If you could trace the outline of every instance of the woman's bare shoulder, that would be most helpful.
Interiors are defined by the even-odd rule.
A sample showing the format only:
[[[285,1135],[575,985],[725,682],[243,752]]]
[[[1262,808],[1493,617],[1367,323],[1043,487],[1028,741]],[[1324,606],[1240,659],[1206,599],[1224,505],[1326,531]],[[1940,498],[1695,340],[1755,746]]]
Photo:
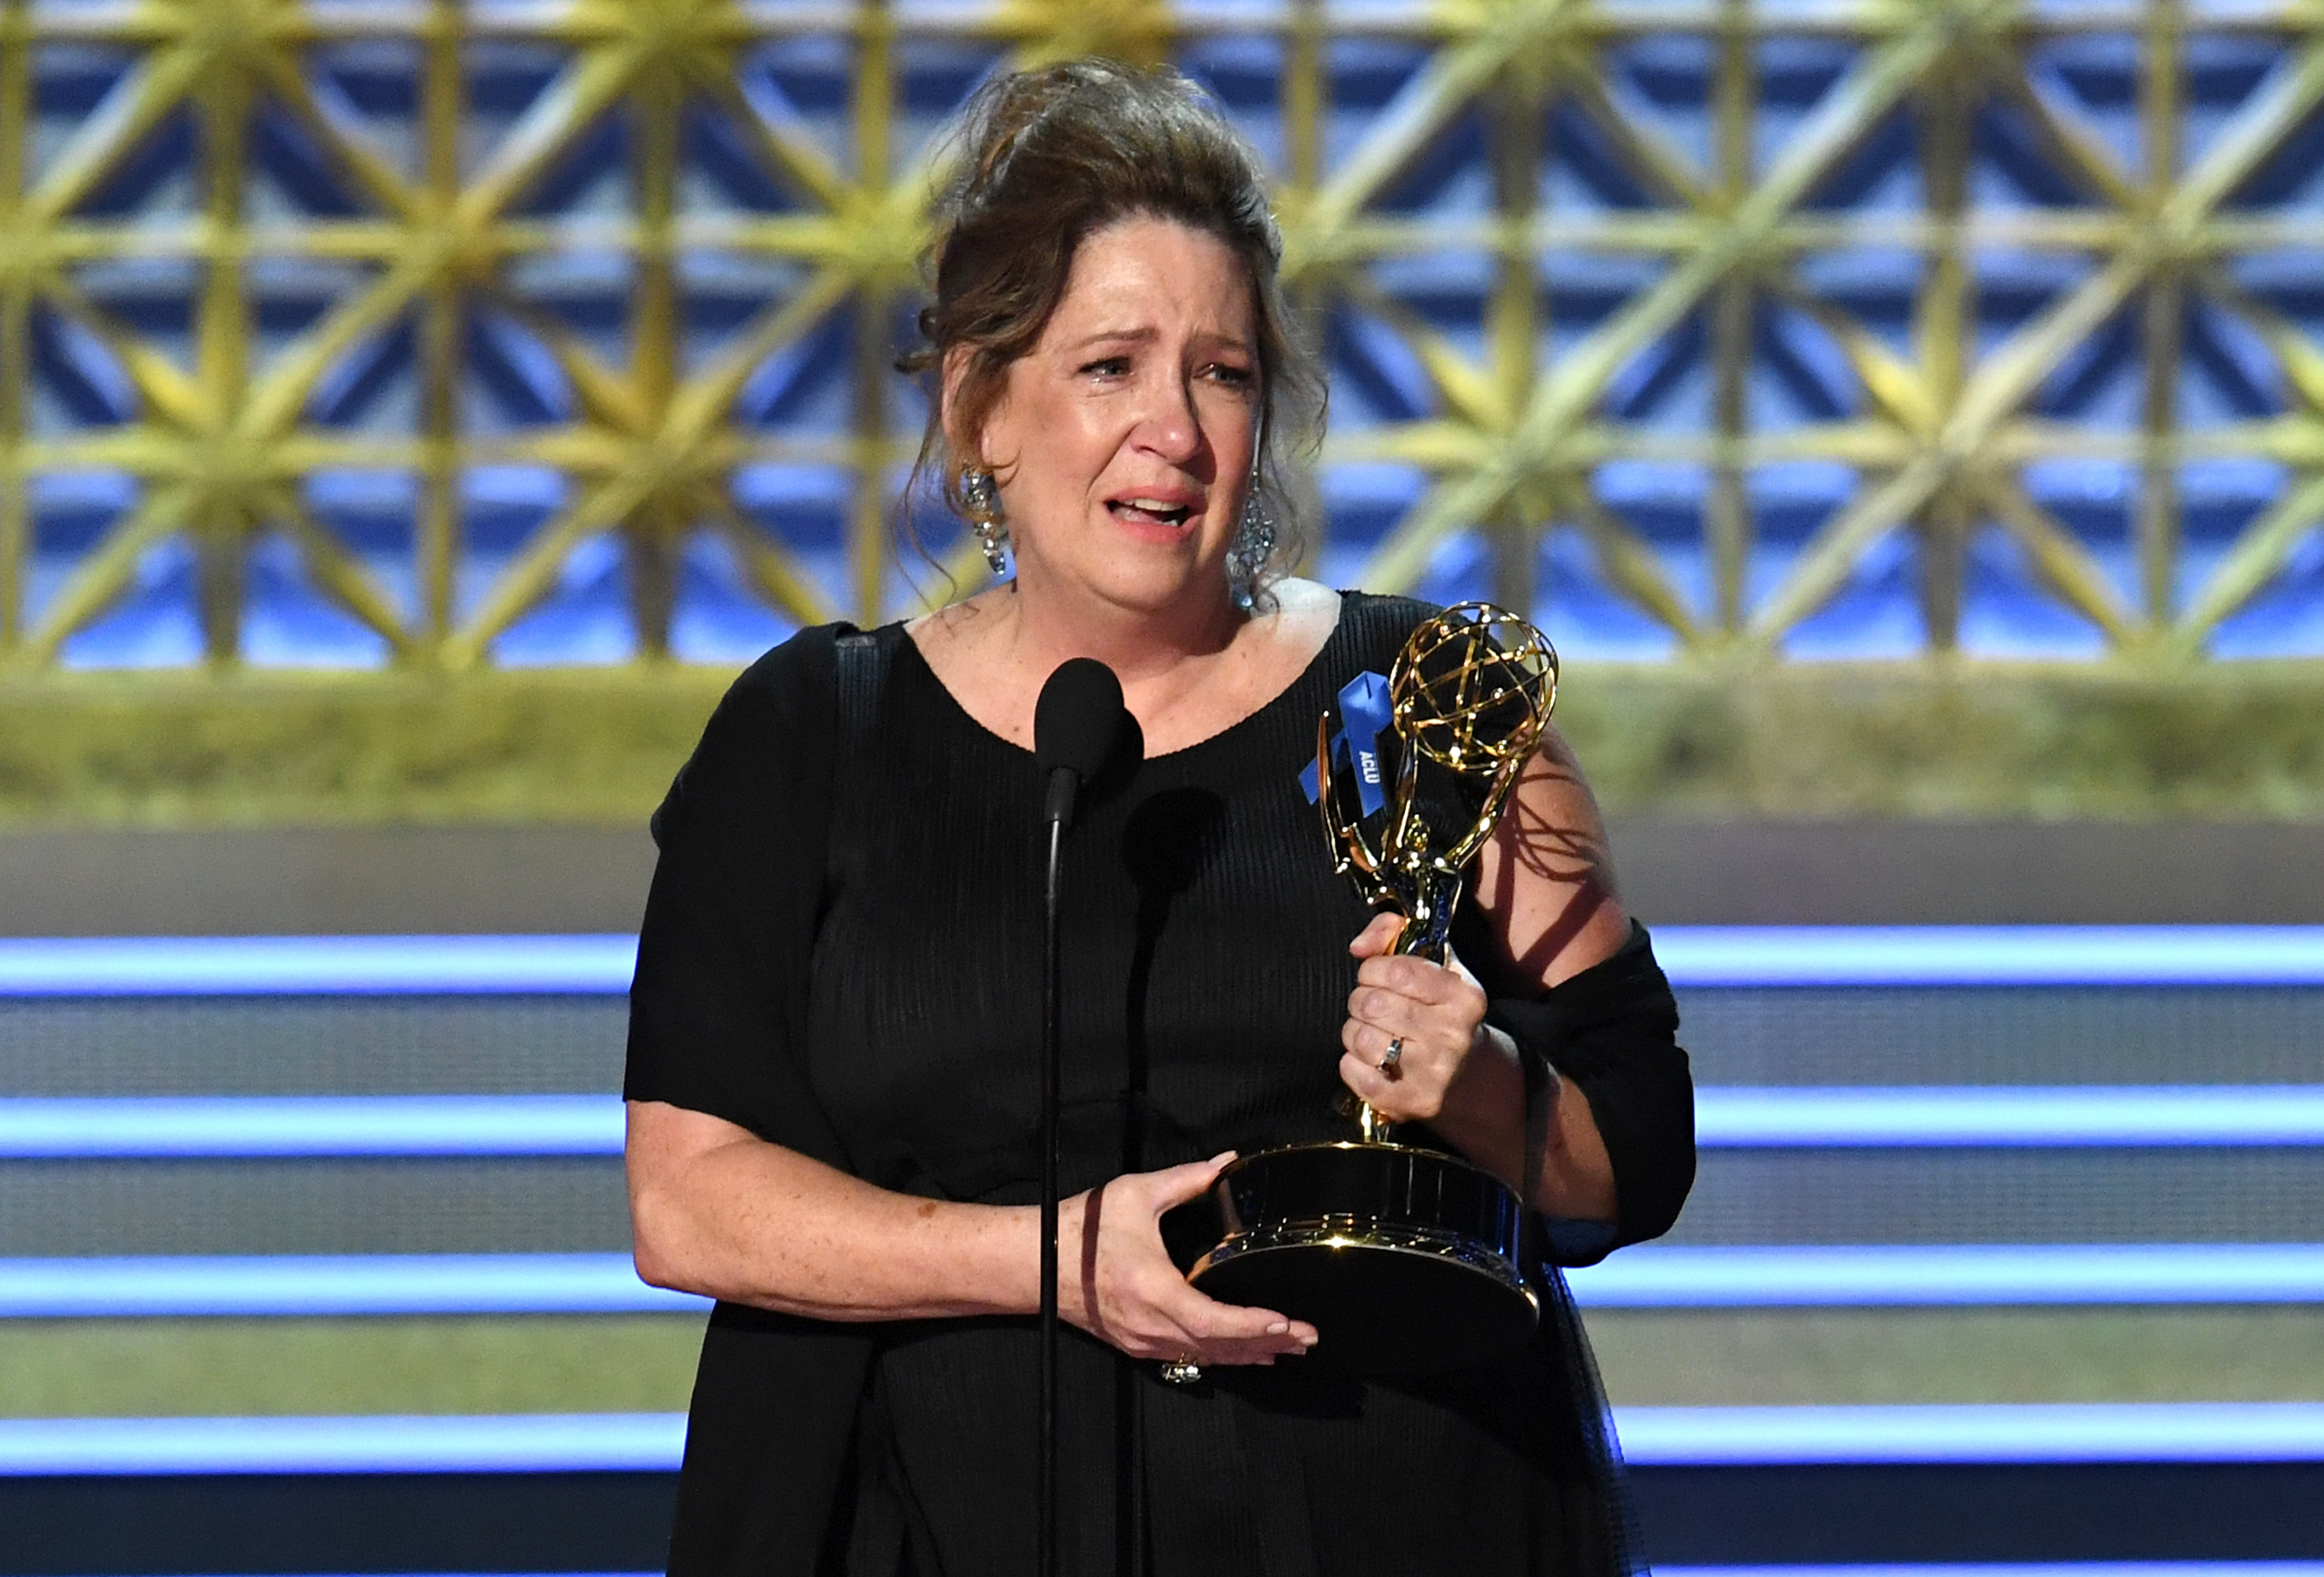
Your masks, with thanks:
[[[1265,622],[1269,642],[1287,652],[1304,653],[1300,666],[1322,648],[1338,624],[1342,599],[1338,592],[1314,581],[1288,576],[1268,588],[1273,610]]]

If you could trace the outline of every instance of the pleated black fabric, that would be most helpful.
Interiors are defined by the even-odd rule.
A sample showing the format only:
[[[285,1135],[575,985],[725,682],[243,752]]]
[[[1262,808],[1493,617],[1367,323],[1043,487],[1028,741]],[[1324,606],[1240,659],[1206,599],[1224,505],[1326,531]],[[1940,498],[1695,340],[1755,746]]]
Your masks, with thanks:
[[[664,852],[641,945],[627,1093],[715,1112],[890,1189],[949,1200],[1010,1204],[1037,1197],[1042,787],[1032,757],[969,719],[894,627],[842,664],[829,632],[800,637],[739,682],[657,821]],[[1369,916],[1331,862],[1297,779],[1323,708],[1358,670],[1386,670],[1423,605],[1351,595],[1324,651],[1277,701],[1205,742],[1147,761],[1133,741],[1085,794],[1068,843],[1064,902],[1064,1188],[1075,1193],[1120,1173],[1336,1133],[1338,1032],[1355,972],[1345,945]],[[1310,1360],[1215,1373],[1188,1390],[1071,1331],[1062,1362],[1066,1571],[1148,1577],[1572,1573],[1600,1577],[1633,1563],[1583,1346],[1554,1272],[1544,1271],[1550,1315],[1535,1347],[1511,1361],[1431,1380],[1365,1384]],[[1021,1574],[1034,1551],[1037,1336],[1030,1319],[983,1319],[840,1328],[723,1309],[705,1348],[673,1549],[673,1572],[843,1572],[864,1577]],[[851,730],[834,704],[840,669],[875,676]],[[1624,1156],[1641,1179],[1692,1157]]]

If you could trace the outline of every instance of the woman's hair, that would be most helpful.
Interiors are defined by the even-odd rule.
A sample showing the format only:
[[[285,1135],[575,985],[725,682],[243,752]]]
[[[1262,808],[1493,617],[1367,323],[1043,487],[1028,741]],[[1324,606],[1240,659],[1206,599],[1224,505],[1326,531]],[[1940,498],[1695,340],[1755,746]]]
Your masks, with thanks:
[[[939,386],[907,498],[936,470],[945,503],[960,513],[963,458],[954,442],[979,432],[1004,392],[1009,364],[1032,349],[1064,293],[1078,244],[1089,235],[1134,216],[1172,220],[1219,239],[1240,259],[1252,286],[1262,398],[1257,490],[1278,523],[1275,547],[1252,579],[1259,592],[1304,555],[1305,512],[1296,507],[1286,469],[1312,452],[1320,431],[1325,391],[1319,363],[1296,333],[1277,281],[1282,239],[1269,209],[1264,169],[1256,151],[1177,73],[1084,60],[1001,77],[982,86],[966,106],[954,136],[953,175],[936,204],[931,255],[934,300],[918,319],[926,345],[899,363],[906,372],[932,372],[940,386],[948,356],[965,355],[947,424]]]

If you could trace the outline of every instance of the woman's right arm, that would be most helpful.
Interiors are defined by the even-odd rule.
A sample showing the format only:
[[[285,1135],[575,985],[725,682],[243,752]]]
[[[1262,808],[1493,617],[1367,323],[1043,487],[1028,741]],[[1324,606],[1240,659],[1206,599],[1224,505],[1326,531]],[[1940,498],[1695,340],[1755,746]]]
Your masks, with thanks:
[[[954,1204],[888,1192],[711,1115],[658,1102],[629,1102],[627,1162],[637,1269],[646,1282],[816,1318],[843,1322],[1035,1313],[1038,1306],[1038,1213],[1034,1207]],[[1130,1175],[1060,1204],[1060,1315],[1135,1357],[1260,1364],[1314,1345],[1314,1329],[1269,1312],[1222,1305],[1194,1290],[1169,1260],[1159,1238],[1160,1213],[1204,1191],[1228,1157],[1160,1172]]]
[[[657,1102],[628,1102],[627,1171],[639,1275],[650,1283],[815,1318],[854,1321],[1025,1312],[1036,1304],[1037,1246],[1016,1211],[918,1199],[882,1190],[717,1117]]]

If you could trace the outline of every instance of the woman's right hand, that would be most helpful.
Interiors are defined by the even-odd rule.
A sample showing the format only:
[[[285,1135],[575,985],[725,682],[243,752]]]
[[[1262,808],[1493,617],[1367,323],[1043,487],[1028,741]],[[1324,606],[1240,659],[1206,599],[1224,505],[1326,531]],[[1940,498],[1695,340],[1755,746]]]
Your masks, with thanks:
[[[1059,1299],[1063,1317],[1134,1358],[1168,1361],[1185,1359],[1202,1365],[1272,1364],[1278,1356],[1304,1354],[1317,1342],[1315,1327],[1273,1312],[1223,1304],[1195,1290],[1170,1259],[1161,1239],[1159,1218],[1171,1208],[1198,1197],[1234,1157],[1231,1153],[1156,1172],[1127,1174],[1061,1204]]]

